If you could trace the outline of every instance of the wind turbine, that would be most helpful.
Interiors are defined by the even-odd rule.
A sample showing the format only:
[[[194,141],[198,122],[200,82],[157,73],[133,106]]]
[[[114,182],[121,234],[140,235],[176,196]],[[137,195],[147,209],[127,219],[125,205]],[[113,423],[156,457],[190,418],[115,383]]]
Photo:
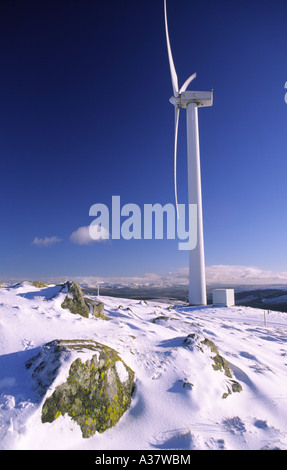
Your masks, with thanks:
[[[176,170],[177,164],[177,156],[178,134],[180,108],[186,109],[187,115],[187,160],[188,182],[188,203],[197,206],[197,246],[189,252],[189,305],[207,305],[206,290],[203,228],[202,203],[200,156],[198,121],[198,107],[212,106],[213,102],[213,92],[201,92],[187,91],[188,86],[196,76],[196,73],[192,74],[185,82],[180,89],[178,85],[178,79],[173,59],[169,36],[167,16],[167,11],[166,0],[164,0],[164,8],[166,39],[173,91],[174,95],[170,98],[170,102],[175,106],[175,129],[174,152],[174,180],[175,198],[178,217],[177,184]]]

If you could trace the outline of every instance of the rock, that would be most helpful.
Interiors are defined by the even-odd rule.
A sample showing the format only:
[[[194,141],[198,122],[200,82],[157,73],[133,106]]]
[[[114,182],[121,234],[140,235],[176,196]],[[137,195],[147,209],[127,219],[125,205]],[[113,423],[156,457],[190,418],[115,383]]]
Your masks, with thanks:
[[[43,288],[48,286],[44,283],[40,281],[33,281],[32,280],[31,285],[37,288]]]
[[[209,357],[212,359],[212,367],[214,371],[222,371],[227,379],[225,379],[225,384],[227,391],[222,394],[222,398],[226,398],[233,392],[242,392],[242,387],[240,383],[234,379],[233,373],[229,363],[219,352],[214,342],[207,338],[201,339],[198,334],[191,334],[186,338],[185,338],[184,342],[191,350],[198,349],[203,353],[209,352],[213,354]]]
[[[34,385],[34,389],[38,397],[42,398],[50,387],[57,375],[59,369],[61,365],[65,358],[64,355],[65,350],[60,341],[55,340],[41,347],[40,352],[25,363],[26,369],[30,369]]]
[[[80,315],[87,318],[89,317],[89,306],[85,302],[83,294],[81,289],[79,285],[72,281],[70,281],[65,284],[68,290],[68,295],[66,295],[65,299],[61,306],[61,307],[65,309],[69,309],[71,313]]]
[[[37,288],[41,288],[48,287],[46,284],[40,281],[22,281],[24,282],[19,282],[11,286],[12,287],[32,286]]]
[[[224,357],[220,355],[218,350],[214,343],[210,339],[205,338],[201,343],[209,348],[215,355],[211,357],[214,362],[212,366],[215,371],[218,370],[222,371],[230,380],[227,383],[227,392],[222,394],[222,398],[226,398],[233,392],[238,392],[238,393],[242,391],[242,387],[240,383],[233,378],[233,373],[229,363]]]
[[[92,315],[98,318],[105,319],[104,310],[104,303],[90,299],[85,297],[84,299],[86,304],[89,306],[90,312]]]
[[[130,405],[134,386],[134,372],[127,366],[113,349],[91,340],[55,340],[42,347],[39,354],[26,363],[26,367],[31,370],[39,396],[43,396],[49,388],[53,390],[51,395],[46,398],[42,408],[42,423],[52,422],[60,416],[66,414],[80,426],[84,438],[88,438],[96,432],[102,433],[107,429],[115,425]],[[66,379],[58,384],[60,377]]]
[[[68,281],[68,282],[64,284],[62,291],[66,287],[68,291],[68,295],[66,295],[65,299],[61,306],[61,307],[65,309],[69,309],[71,313],[80,315],[84,317],[88,318],[90,313],[94,316],[105,320],[104,309],[104,303],[100,302],[84,297],[81,287],[76,283],[72,281]]]

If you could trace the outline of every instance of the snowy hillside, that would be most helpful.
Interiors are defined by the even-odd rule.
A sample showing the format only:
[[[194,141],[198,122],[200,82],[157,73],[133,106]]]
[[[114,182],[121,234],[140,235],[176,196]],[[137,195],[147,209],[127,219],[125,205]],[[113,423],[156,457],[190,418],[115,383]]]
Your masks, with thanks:
[[[0,292],[0,449],[89,449],[93,450],[134,449],[146,450],[183,449],[211,450],[224,449],[287,449],[287,350],[286,346],[287,314],[272,312],[267,316],[265,327],[264,311],[246,307],[218,308],[211,306],[199,308],[109,297],[99,297],[105,305],[105,321],[94,317],[84,318],[61,308],[64,296],[57,285],[39,288],[23,283],[15,287],[1,287]],[[67,416],[60,416],[52,423],[41,423],[41,403],[37,400],[25,364],[46,343],[56,339],[74,339],[78,338],[94,340],[114,348],[125,362],[135,373],[135,389],[130,407],[115,426],[100,434],[84,439],[77,424]],[[211,352],[204,349],[209,340],[215,344],[219,352],[228,362],[232,370],[232,377],[228,377],[220,370],[215,370]],[[241,390],[225,393],[234,383],[241,385]]]

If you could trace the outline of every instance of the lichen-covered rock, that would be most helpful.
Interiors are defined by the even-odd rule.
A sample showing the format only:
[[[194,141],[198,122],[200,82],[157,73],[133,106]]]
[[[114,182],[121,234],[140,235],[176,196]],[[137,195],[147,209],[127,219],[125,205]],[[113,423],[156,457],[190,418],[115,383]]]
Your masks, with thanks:
[[[41,281],[21,281],[23,282],[19,282],[11,286],[15,288],[15,287],[28,286],[32,286],[38,288],[42,288],[47,287],[47,285]]]
[[[115,425],[120,418],[130,405],[134,384],[134,372],[124,363],[115,350],[99,343],[92,341],[82,340],[64,341],[56,340],[44,346],[38,355],[30,360],[25,366],[32,370],[32,375],[41,395],[46,390],[52,386],[54,390],[51,396],[47,397],[42,408],[42,422],[52,422],[61,415],[68,415],[80,426],[84,439],[92,436],[96,431],[100,433]],[[60,371],[61,367],[66,373]],[[56,382],[61,382],[57,386]]]
[[[104,310],[104,303],[90,299],[86,297],[84,298],[86,305],[88,305],[90,313],[95,317],[100,318],[104,320],[105,319]]]
[[[44,283],[40,281],[33,281],[32,280],[31,285],[37,288],[42,288],[47,287],[47,284]]]
[[[232,371],[228,362],[224,357],[220,355],[218,350],[214,343],[214,342],[207,338],[200,342],[211,350],[211,352],[215,354],[212,358],[214,362],[213,366],[212,364],[214,370],[219,370],[223,371],[226,376],[232,379],[233,375]]]
[[[75,314],[79,314],[84,317],[89,318],[89,306],[85,302],[83,294],[81,289],[79,285],[72,281],[65,283],[68,290],[68,295],[66,295],[65,299],[61,306],[61,307],[65,309],[69,309],[71,313]]]
[[[211,357],[214,362],[212,366],[215,371],[218,370],[223,371],[224,373],[230,380],[227,381],[227,392],[222,395],[222,398],[225,398],[233,392],[238,392],[238,393],[242,391],[242,387],[240,383],[234,379],[232,370],[229,363],[224,357],[220,355],[218,350],[214,343],[210,339],[206,338],[202,341],[202,344],[208,347],[215,355]]]
[[[61,307],[65,309],[69,309],[71,313],[80,315],[87,318],[89,317],[90,313],[94,316],[98,318],[105,319],[104,310],[104,303],[100,302],[84,297],[81,287],[73,281],[69,281],[64,284],[63,288],[66,287],[68,291],[64,301],[61,306]]]

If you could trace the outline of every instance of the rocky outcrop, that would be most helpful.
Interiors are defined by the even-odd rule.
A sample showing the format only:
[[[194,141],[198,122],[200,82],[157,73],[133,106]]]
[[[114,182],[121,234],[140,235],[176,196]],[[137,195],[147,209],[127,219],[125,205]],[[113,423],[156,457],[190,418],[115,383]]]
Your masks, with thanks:
[[[25,364],[30,371],[35,384],[35,389],[40,398],[44,396],[49,388],[49,396],[45,399],[42,409],[42,423],[52,422],[62,415],[66,414],[80,426],[84,438],[88,438],[96,432],[103,432],[116,424],[125,411],[129,408],[134,387],[134,373],[122,360],[116,351],[109,347],[91,340],[55,340],[43,346],[38,354]]]
[[[88,318],[90,314],[98,318],[105,319],[104,310],[104,303],[90,299],[84,296],[81,287],[76,283],[72,281],[69,281],[63,285],[62,292],[66,288],[68,292],[63,303],[62,303],[61,307],[65,309],[69,309],[71,313],[80,315],[84,317]]]
[[[28,286],[32,286],[38,288],[42,288],[47,287],[47,285],[41,281],[21,281],[23,282],[19,282],[11,286],[12,287],[21,287],[26,285]]]

